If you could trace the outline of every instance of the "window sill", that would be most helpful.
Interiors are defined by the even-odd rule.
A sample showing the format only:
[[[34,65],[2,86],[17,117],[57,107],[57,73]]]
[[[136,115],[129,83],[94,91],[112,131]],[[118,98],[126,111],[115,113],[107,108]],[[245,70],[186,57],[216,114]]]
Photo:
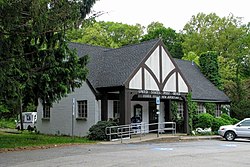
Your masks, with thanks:
[[[42,118],[42,121],[49,121],[50,120],[49,116],[48,118]]]
[[[80,120],[87,121],[87,118],[83,117],[79,117],[77,118],[76,119],[76,120]]]

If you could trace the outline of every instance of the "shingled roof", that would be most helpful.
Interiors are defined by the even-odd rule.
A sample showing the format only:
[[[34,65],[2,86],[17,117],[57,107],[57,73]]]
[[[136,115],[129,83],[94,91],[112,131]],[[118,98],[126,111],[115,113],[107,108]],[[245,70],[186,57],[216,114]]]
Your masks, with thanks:
[[[181,71],[184,76],[191,87],[192,91],[192,99],[194,100],[201,101],[205,101],[224,102],[230,102],[230,100],[225,94],[223,91],[221,91],[216,87],[206,78],[204,76],[200,71],[197,65],[194,63],[190,61],[177,59],[174,59],[177,65]]]
[[[88,80],[93,88],[98,89],[96,88],[111,87],[124,86],[126,81],[131,74],[138,66],[147,54],[154,46],[158,44],[159,39],[155,39],[132,45],[128,45],[120,48],[114,49],[75,43],[70,43],[70,47],[76,49],[79,56],[90,55],[90,61],[87,66],[89,70]],[[189,61],[174,59],[179,68],[188,82],[192,89],[192,94],[193,100],[202,101],[207,101],[228,102],[230,101],[228,97],[223,92],[219,90],[209,81],[205,78],[196,65]]]
[[[160,39],[155,39],[132,45],[128,45],[120,48],[114,49],[92,46],[92,49],[90,45],[71,43],[69,47],[77,49],[79,55],[83,56],[88,54],[90,57],[90,61],[87,66],[89,69],[89,74],[88,79],[93,87],[96,88],[109,87],[124,86],[125,82],[129,76],[147,54]]]

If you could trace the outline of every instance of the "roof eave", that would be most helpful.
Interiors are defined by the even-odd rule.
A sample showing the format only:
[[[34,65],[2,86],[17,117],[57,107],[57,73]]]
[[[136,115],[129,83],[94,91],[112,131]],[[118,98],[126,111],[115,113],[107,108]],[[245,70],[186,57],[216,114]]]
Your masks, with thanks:
[[[229,100],[215,99],[192,99],[192,101],[197,102],[204,102],[217,103],[225,103],[229,104],[232,102]]]

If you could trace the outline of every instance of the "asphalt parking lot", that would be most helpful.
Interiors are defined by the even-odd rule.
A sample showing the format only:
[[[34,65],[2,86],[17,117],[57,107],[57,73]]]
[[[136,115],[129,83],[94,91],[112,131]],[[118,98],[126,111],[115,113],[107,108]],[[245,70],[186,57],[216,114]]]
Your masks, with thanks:
[[[134,166],[139,167],[164,167],[168,166],[181,167],[208,167],[215,166],[221,167],[225,166],[230,167],[249,167],[250,163],[249,159],[250,155],[250,140],[238,140],[233,142],[229,142],[222,140],[202,140],[198,141],[165,142],[157,143],[154,142],[150,143],[122,144],[99,144],[83,145],[60,147],[47,149],[26,151],[0,153],[0,166],[3,167],[11,166],[20,167],[53,167],[57,166],[70,167],[128,167]]]

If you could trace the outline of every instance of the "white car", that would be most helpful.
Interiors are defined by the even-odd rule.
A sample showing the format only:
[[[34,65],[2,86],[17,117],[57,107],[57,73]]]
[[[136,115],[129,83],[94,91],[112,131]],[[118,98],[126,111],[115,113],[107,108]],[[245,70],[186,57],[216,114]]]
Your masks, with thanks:
[[[218,131],[218,134],[224,138],[229,141],[233,141],[236,138],[250,138],[250,118],[246,118],[244,119],[238,123],[234,125],[231,125],[221,126]]]

